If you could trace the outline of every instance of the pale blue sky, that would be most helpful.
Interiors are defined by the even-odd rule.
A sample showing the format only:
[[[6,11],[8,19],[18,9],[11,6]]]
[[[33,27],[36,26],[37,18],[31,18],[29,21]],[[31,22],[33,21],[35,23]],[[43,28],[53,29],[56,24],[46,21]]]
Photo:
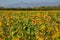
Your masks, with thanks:
[[[4,6],[7,5],[16,3],[23,2],[60,2],[60,0],[0,0],[0,5]]]

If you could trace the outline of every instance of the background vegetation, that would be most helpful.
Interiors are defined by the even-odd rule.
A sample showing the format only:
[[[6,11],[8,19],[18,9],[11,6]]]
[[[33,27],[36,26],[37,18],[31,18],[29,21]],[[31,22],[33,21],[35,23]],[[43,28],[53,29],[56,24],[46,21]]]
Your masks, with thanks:
[[[16,8],[10,8],[0,7],[0,10],[60,10],[60,5],[58,6],[41,6],[30,8],[31,7],[25,8],[18,7]]]

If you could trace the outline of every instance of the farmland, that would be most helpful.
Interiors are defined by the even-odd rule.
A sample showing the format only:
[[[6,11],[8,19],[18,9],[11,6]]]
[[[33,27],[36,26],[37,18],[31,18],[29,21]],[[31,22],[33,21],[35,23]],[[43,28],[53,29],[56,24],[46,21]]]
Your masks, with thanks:
[[[0,40],[60,40],[60,10],[52,10],[48,11],[50,10],[46,11],[25,11],[11,10],[0,10]]]

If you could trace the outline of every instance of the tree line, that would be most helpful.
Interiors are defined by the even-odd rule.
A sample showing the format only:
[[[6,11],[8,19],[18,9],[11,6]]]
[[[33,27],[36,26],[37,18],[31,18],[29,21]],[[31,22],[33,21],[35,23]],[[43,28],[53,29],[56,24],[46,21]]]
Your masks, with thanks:
[[[41,6],[30,8],[31,7],[25,8],[18,7],[16,8],[10,8],[0,7],[0,10],[60,10],[60,5],[58,6]]]

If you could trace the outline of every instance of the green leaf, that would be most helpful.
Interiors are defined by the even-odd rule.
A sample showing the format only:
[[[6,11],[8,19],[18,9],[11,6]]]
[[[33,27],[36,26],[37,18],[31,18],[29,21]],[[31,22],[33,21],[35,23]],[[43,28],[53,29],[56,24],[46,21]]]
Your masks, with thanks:
[[[59,37],[54,40],[60,40],[60,37]]]
[[[12,38],[13,37],[9,36],[4,40],[12,40]]]

